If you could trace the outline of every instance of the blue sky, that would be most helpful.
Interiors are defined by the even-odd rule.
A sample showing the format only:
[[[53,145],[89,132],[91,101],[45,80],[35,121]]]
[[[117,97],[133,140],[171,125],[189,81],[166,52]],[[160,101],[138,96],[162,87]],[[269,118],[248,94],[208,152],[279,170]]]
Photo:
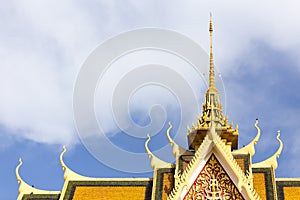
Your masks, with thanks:
[[[276,173],[276,177],[300,177],[300,169],[296,166],[300,161],[299,153],[300,131],[299,120],[300,103],[299,85],[300,79],[300,24],[299,3],[293,1],[277,2],[264,2],[212,1],[208,2],[192,1],[70,1],[0,1],[0,56],[1,60],[0,75],[0,89],[1,93],[0,104],[0,191],[4,199],[16,199],[18,187],[14,172],[20,157],[24,160],[20,172],[24,180],[37,188],[53,190],[61,190],[63,183],[63,174],[59,162],[59,156],[63,145],[67,145],[68,151],[65,156],[66,163],[75,171],[83,175],[99,177],[134,177],[151,176],[153,173],[141,174],[134,174],[119,172],[106,166],[93,157],[81,143],[75,127],[72,105],[73,101],[72,97],[77,75],[83,63],[88,56],[98,45],[117,34],[137,28],[154,27],[170,29],[186,35],[195,41],[207,51],[209,42],[208,31],[209,12],[213,12],[214,24],[214,53],[216,66],[223,78],[226,97],[226,112],[233,123],[239,125],[239,146],[247,144],[257,133],[253,126],[255,119],[259,118],[262,135],[257,147],[253,162],[261,161],[274,153],[279,145],[275,138],[277,130],[281,130],[281,136],[284,146]],[[150,122],[146,107],[157,102],[164,105],[167,115],[167,120],[177,122],[179,110],[175,100],[172,96],[162,97],[160,89],[151,89],[130,100],[131,116],[137,124],[144,125]],[[111,141],[127,151],[142,152],[145,138],[131,138],[121,132],[116,133],[116,128],[107,121],[107,130],[113,130],[114,134],[110,133]],[[166,123],[161,132],[154,137],[150,144],[154,150],[168,144],[164,134]],[[198,96],[199,102],[203,101],[205,88],[200,78],[199,83],[191,80],[195,91],[199,92]],[[196,121],[196,116],[189,124]]]

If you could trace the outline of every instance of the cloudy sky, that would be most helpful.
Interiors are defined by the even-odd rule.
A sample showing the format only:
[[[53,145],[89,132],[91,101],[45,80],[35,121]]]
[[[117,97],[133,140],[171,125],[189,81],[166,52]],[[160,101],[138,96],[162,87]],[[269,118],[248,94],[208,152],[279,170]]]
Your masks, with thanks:
[[[66,163],[73,169],[83,175],[99,177],[126,177],[151,176],[151,173],[143,174],[135,174],[119,172],[106,166],[93,157],[81,142],[82,137],[78,136],[73,111],[73,93],[78,74],[87,58],[96,47],[114,36],[124,32],[139,28],[154,27],[172,30],[191,38],[208,52],[209,39],[208,34],[209,13],[213,12],[214,26],[214,53],[216,66],[223,80],[226,98],[223,102],[230,120],[239,126],[239,146],[245,145],[255,136],[256,131],[253,126],[255,119],[259,118],[262,131],[261,139],[256,147],[257,154],[253,157],[254,162],[260,161],[272,155],[277,149],[276,132],[280,129],[284,148],[279,160],[279,166],[276,171],[276,177],[300,177],[300,169],[296,166],[300,161],[299,153],[300,133],[299,119],[300,103],[299,85],[300,79],[300,21],[299,4],[295,1],[226,1],[171,1],[69,1],[36,1],[32,0],[8,1],[0,0],[0,22],[1,26],[0,37],[0,89],[1,93],[0,104],[0,191],[4,199],[16,199],[18,187],[14,172],[20,156],[24,163],[20,171],[21,175],[29,184],[41,189],[60,190],[63,184],[63,173],[59,164],[59,156],[63,145],[67,145],[68,151],[65,157]],[[148,107],[152,105],[161,104],[165,106],[166,121],[178,122],[176,117],[181,110],[172,103],[178,101],[172,95],[161,97],[161,88],[148,87],[129,101],[131,119],[141,126],[149,124]],[[142,146],[146,136],[126,138],[124,133],[116,131],[115,127],[109,122],[109,118],[103,123],[112,142],[127,151],[138,152],[144,151]],[[195,84],[196,77],[190,78],[188,66],[177,67],[179,72],[191,82],[192,89],[198,93],[196,98],[202,103],[205,90],[203,80],[199,79],[199,85]],[[145,64],[143,59],[153,58],[146,54],[125,59],[122,63],[134,60],[135,67],[140,63]],[[110,71],[112,84],[117,82],[124,74],[117,74],[118,70]],[[111,88],[109,84],[104,84],[104,94],[95,94],[101,104],[101,98],[110,92]],[[110,111],[97,106],[100,117]],[[160,148],[165,144],[155,144],[154,138],[152,148]],[[157,140],[162,140],[163,134],[157,134]],[[187,124],[196,121],[196,117]],[[163,124],[163,132],[167,126]],[[195,108],[197,115],[199,111]]]

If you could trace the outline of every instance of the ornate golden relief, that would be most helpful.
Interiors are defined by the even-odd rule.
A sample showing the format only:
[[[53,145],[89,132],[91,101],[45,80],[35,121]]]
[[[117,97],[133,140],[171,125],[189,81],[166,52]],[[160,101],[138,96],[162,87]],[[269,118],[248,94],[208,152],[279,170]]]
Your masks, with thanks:
[[[200,173],[184,198],[184,200],[204,200],[208,199],[213,200],[225,200],[230,199],[239,200],[243,200],[242,196],[223,168],[213,154],[212,155]]]

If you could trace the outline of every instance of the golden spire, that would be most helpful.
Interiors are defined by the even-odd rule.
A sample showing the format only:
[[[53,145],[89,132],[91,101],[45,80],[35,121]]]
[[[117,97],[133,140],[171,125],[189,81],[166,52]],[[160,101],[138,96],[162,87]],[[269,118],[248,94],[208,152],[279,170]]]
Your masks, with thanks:
[[[212,19],[212,15],[210,12],[210,21],[209,25],[210,41],[210,61],[209,78],[209,89],[215,91],[216,91],[215,82],[214,64],[214,63],[212,47],[212,42],[213,26]]]
[[[210,37],[210,56],[209,77],[209,86],[206,94],[206,98],[205,102],[203,106],[202,116],[202,121],[200,118],[200,126],[204,122],[210,127],[214,125],[220,127],[225,125],[225,119],[222,112],[222,107],[221,103],[219,99],[219,94],[216,88],[215,83],[215,70],[213,54],[212,45],[212,35],[213,31],[212,14],[210,13],[209,31]]]
[[[200,145],[204,139],[208,132],[207,132],[210,128],[214,127],[218,133],[221,138],[225,140],[227,144],[231,146],[232,149],[237,149],[238,139],[238,129],[233,129],[232,124],[228,125],[228,118],[224,116],[222,109],[222,105],[220,101],[220,96],[217,90],[215,83],[215,68],[213,55],[212,42],[213,31],[212,14],[210,14],[209,29],[210,40],[209,71],[209,86],[206,94],[204,103],[202,105],[202,112],[197,122],[197,127],[192,126],[192,130],[188,130],[188,138],[189,148],[196,150]]]

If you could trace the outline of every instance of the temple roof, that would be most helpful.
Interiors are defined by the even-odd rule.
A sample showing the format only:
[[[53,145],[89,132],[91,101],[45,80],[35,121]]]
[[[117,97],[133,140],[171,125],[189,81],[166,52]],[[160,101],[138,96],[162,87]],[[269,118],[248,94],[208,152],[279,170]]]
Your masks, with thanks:
[[[210,17],[209,29],[210,37],[210,54],[209,77],[209,85],[206,94],[201,115],[197,122],[197,126],[193,125],[192,130],[188,130],[188,134],[189,150],[184,149],[175,142],[170,135],[172,125],[169,121],[169,127],[166,132],[166,136],[172,147],[172,152],[177,162],[174,164],[163,161],[152,153],[149,147],[151,139],[149,135],[145,143],[145,148],[147,153],[151,159],[151,165],[154,171],[153,178],[100,178],[83,176],[70,169],[64,161],[64,156],[67,150],[64,146],[59,158],[62,169],[64,172],[64,184],[61,191],[52,191],[36,189],[25,182],[20,176],[19,171],[23,163],[21,158],[16,169],[16,175],[19,185],[19,191],[18,200],[46,199],[50,200],[69,199],[119,199],[167,199],[171,200],[176,199],[188,199],[196,197],[199,195],[211,197],[221,197],[229,199],[249,199],[253,200],[260,199],[285,199],[285,197],[292,199],[298,198],[300,194],[300,179],[275,178],[274,170],[278,167],[277,159],[280,155],[283,148],[283,144],[280,138],[280,131],[278,131],[276,139],[279,143],[279,147],[273,155],[258,163],[252,163],[252,157],[255,153],[255,144],[259,141],[261,134],[257,119],[254,125],[257,131],[256,135],[249,144],[237,150],[238,136],[238,126],[234,129],[230,123],[228,126],[228,117],[224,117],[218,91],[215,84],[215,69],[212,48],[212,36],[213,30],[212,17]],[[181,162],[184,156],[189,156],[184,166]]]
[[[201,145],[197,150],[193,158],[188,165],[180,177],[180,180],[177,185],[175,185],[173,190],[170,196],[169,195],[169,200],[182,199],[185,197],[188,192],[188,188],[190,188],[195,181],[195,179],[205,165],[210,156],[214,154],[221,164],[225,169],[229,175],[234,184],[245,199],[260,199],[259,195],[256,192],[251,186],[251,180],[246,177],[244,173],[239,166],[233,157],[230,148],[228,148],[222,140],[222,139],[218,134],[213,125],[209,131]]]

